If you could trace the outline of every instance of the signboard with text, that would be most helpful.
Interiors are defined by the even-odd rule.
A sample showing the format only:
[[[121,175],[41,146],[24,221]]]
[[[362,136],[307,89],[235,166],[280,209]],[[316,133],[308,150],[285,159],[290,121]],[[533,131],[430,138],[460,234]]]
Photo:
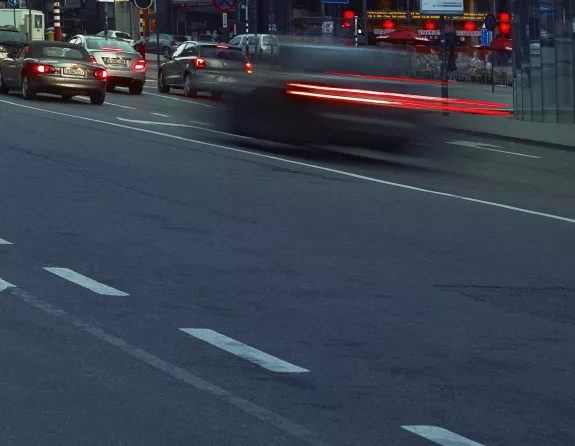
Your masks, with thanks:
[[[420,10],[422,15],[463,15],[464,11],[464,0],[421,0],[421,6]]]
[[[368,11],[367,13],[368,19],[405,19],[409,18],[413,19],[430,20],[439,20],[440,16],[436,14],[423,14],[420,12],[414,11],[410,12],[406,11]],[[450,16],[450,19],[458,21],[483,21],[485,17],[486,13],[463,13],[459,15]]]

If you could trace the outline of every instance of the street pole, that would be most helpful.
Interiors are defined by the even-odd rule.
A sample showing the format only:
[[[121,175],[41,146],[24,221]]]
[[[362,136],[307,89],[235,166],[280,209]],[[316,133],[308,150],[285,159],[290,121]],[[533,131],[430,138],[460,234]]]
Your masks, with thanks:
[[[32,40],[32,9],[31,0],[28,0],[29,10],[29,42],[33,41]]]
[[[108,15],[107,2],[104,2],[104,21],[105,19],[104,28],[104,33],[106,40],[108,37]]]
[[[442,98],[447,100],[448,96],[447,73],[446,58],[446,46],[445,23],[445,15],[440,15],[440,57],[441,61],[440,70],[441,88]],[[443,112],[443,115],[450,115],[446,108]],[[444,101],[443,105],[447,107],[447,101]]]
[[[368,25],[367,4],[367,0],[363,0],[362,4],[363,12],[363,31],[362,35],[364,36],[366,46],[367,45],[369,45],[369,32]]]
[[[54,11],[54,40],[57,41],[61,41],[61,24],[60,9],[60,5],[59,1],[54,1],[53,5]]]
[[[354,18],[354,37],[355,43],[354,41],[355,47],[358,47],[358,17],[357,14]]]
[[[250,53],[249,48],[249,0],[246,0],[245,9],[245,17],[246,23],[245,27],[246,39],[246,54],[249,60]]]
[[[13,12],[14,26],[15,30],[17,28],[16,17],[16,7],[15,3],[11,6],[13,6]]]

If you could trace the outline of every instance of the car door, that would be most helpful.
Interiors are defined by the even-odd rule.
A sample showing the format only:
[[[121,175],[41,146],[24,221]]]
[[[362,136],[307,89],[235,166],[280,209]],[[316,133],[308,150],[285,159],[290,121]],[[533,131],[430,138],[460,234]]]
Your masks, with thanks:
[[[13,58],[8,58],[3,61],[2,66],[2,73],[6,84],[11,87],[20,86],[21,81],[20,76],[21,71],[23,62],[26,54],[25,48],[21,48],[16,51]]]
[[[157,52],[157,38],[156,34],[150,34],[150,36],[145,39],[145,49],[146,53],[150,53]]]
[[[171,82],[174,85],[179,86],[183,86],[184,80],[184,74],[187,66],[190,60],[196,56],[196,44],[188,42],[188,43],[183,44],[177,49],[184,48],[181,52],[176,51],[172,57],[173,63],[173,76]]]

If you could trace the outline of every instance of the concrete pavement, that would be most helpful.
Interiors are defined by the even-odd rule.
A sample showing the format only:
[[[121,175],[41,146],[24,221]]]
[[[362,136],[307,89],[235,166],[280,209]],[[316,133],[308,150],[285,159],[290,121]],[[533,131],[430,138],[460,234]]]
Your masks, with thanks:
[[[0,272],[1,348],[5,355],[0,372],[6,395],[0,444],[234,444],[421,445],[562,445],[574,443],[571,366],[574,356],[572,265],[575,245],[574,154],[520,143],[451,134],[400,156],[380,152],[249,147],[217,131],[226,104],[205,98],[191,100],[176,94],[158,95],[151,84],[140,98],[121,92],[108,95],[106,105],[97,108],[78,98],[67,104],[54,97],[25,102],[16,94],[0,98],[0,239]],[[280,361],[296,367],[282,373],[265,367]],[[207,329],[225,343],[189,335]],[[59,275],[46,268],[65,268],[77,274]]]

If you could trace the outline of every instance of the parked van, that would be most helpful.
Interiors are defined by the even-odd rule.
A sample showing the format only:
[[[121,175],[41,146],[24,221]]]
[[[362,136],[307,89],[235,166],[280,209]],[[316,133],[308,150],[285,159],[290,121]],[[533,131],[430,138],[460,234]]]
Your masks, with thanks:
[[[254,54],[254,52],[260,56],[267,57],[274,56],[278,56],[280,51],[279,42],[278,38],[274,35],[268,34],[241,34],[234,37],[229,43],[244,48],[248,42],[250,54]]]

